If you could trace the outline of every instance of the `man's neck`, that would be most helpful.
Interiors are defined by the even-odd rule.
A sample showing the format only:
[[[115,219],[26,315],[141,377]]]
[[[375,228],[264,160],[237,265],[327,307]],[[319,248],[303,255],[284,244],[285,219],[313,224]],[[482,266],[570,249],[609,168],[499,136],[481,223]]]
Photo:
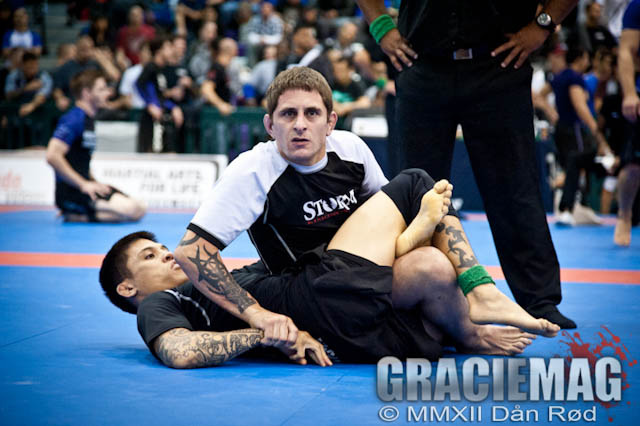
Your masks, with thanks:
[[[90,102],[83,100],[79,100],[77,101],[76,102],[76,106],[83,110],[88,116],[92,118],[94,117],[96,113],[96,109]]]
[[[582,67],[576,64],[572,64],[570,67],[571,69],[579,74],[583,74]]]

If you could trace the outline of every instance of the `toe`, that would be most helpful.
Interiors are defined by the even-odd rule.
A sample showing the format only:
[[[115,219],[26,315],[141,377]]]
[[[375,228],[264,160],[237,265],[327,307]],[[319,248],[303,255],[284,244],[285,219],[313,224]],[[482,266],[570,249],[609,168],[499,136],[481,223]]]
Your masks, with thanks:
[[[438,181],[434,186],[434,190],[438,193],[442,193],[446,191],[448,183],[448,181],[443,179],[443,180]]]

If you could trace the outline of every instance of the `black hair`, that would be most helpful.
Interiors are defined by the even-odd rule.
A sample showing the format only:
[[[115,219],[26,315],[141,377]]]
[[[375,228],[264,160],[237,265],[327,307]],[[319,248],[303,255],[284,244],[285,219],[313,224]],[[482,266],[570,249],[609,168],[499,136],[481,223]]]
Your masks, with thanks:
[[[38,56],[33,53],[27,51],[26,53],[25,51],[22,57],[22,61],[23,63],[26,62],[36,60],[38,59]]]
[[[586,50],[581,46],[572,46],[568,51],[566,55],[566,60],[567,64],[571,65],[572,64],[583,57],[586,52]]]
[[[127,259],[126,252],[133,243],[141,239],[145,239],[157,242],[155,235],[147,231],[139,231],[127,235],[116,242],[107,253],[102,263],[99,274],[99,280],[106,297],[116,306],[128,313],[137,314],[137,307],[124,297],[117,293],[117,286],[127,278],[131,278],[131,274],[127,267]]]
[[[155,55],[163,46],[165,42],[171,41],[170,39],[163,35],[154,38],[154,39],[149,42],[149,46],[152,56],[156,56]]]

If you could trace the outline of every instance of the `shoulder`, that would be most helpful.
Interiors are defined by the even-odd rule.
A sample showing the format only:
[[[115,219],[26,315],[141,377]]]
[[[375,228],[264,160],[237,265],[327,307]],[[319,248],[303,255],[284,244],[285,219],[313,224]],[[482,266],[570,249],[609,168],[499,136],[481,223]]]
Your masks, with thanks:
[[[77,107],[74,107],[61,117],[55,130],[53,137],[64,141],[70,144],[81,134],[84,128],[85,114],[83,110]]]
[[[371,151],[364,141],[358,136],[352,132],[341,130],[334,130],[327,138],[327,152],[335,152],[341,159],[349,161],[356,161],[360,162],[364,161],[364,158],[370,155]]]
[[[67,112],[63,115],[61,117],[59,121],[59,125],[63,124],[75,127],[84,125],[85,113],[81,108],[77,107],[73,107],[72,109]]]
[[[224,173],[223,178],[244,178],[253,177],[259,181],[265,183],[275,181],[284,171],[288,165],[279,153],[276,146],[275,141],[259,143],[250,150],[242,153],[234,160],[230,163]]]
[[[40,35],[36,32],[34,31],[30,31],[34,45],[41,45],[41,39]]]

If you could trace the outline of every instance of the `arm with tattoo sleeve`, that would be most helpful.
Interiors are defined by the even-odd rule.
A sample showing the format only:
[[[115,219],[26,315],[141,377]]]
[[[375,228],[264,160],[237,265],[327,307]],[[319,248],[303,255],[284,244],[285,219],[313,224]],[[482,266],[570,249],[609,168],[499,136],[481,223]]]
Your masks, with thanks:
[[[262,330],[252,329],[247,329],[224,332],[193,331],[183,328],[176,328],[167,331],[156,338],[153,346],[156,353],[162,362],[169,367],[181,369],[206,367],[219,365],[259,345],[263,335]]]
[[[265,345],[293,345],[297,338],[297,329],[292,320],[286,316],[274,313],[262,308],[254,298],[245,290],[237,284],[223,263],[218,248],[188,229],[175,252],[175,258],[196,288],[204,295],[225,310],[248,323],[252,327],[261,330],[265,333],[261,343]]]
[[[191,231],[187,231],[175,252],[176,260],[199,291],[223,308],[241,319],[246,319],[243,314],[248,307],[257,303],[254,298],[237,284],[223,263],[217,248]]]

